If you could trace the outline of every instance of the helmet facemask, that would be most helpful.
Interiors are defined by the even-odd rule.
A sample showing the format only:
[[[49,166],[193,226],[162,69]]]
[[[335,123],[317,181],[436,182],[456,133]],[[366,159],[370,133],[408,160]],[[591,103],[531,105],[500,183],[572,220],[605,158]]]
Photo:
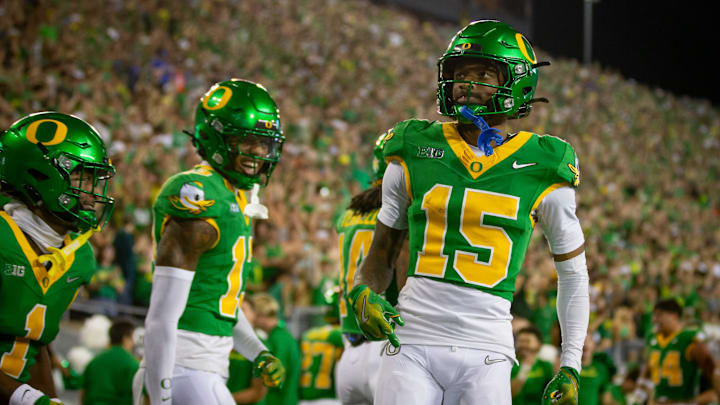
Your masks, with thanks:
[[[57,205],[61,211],[53,211],[59,218],[67,222],[75,223],[80,231],[85,231],[92,228],[102,227],[111,216],[114,205],[114,199],[108,195],[109,189],[109,180],[115,175],[115,169],[110,163],[102,164],[87,162],[72,155],[62,154],[56,160],[56,167],[65,180],[67,186],[65,190],[57,199]]]
[[[490,57],[476,57],[467,55],[444,58],[439,61],[439,93],[438,97],[442,104],[441,108],[450,114],[457,117],[463,122],[468,121],[460,114],[460,109],[464,105],[471,109],[474,115],[487,116],[506,115],[511,112],[514,102],[512,95],[512,89],[510,85],[514,80],[508,64],[501,60]],[[500,80],[498,84],[479,81],[456,79],[455,74],[456,68],[462,63],[470,64],[476,63],[492,65],[492,70],[496,71]],[[485,87],[494,89],[494,92],[485,103],[480,104],[469,102],[456,102],[456,95],[454,90],[461,86],[467,86],[463,93],[469,101],[473,95],[477,96],[477,87]]]

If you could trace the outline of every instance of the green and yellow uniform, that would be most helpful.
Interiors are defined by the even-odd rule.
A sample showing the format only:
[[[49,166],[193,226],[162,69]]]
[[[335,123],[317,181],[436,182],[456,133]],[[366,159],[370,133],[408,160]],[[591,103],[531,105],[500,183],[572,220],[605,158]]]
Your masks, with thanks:
[[[38,261],[38,256],[19,227],[5,211],[0,211],[0,292],[0,361],[0,369],[9,376],[25,384],[30,378],[29,371],[36,361],[36,357],[40,348],[52,342],[58,333],[61,319],[65,311],[76,297],[79,287],[90,282],[96,268],[96,261],[91,246],[87,243],[67,257],[66,267],[62,269],[47,268]],[[64,241],[66,246],[71,240],[69,234]]]
[[[363,258],[367,256],[372,241],[379,209],[364,215],[359,215],[351,210],[346,210],[336,224],[340,256],[340,266],[339,285],[343,293],[339,303],[339,308],[342,332],[352,334],[362,334],[353,313],[349,311],[350,304],[346,295],[352,290],[355,273]]]
[[[615,368],[609,356],[603,353],[595,353],[591,363],[583,366],[579,376],[579,403],[585,405],[594,405],[601,404],[601,396],[606,392],[610,390],[612,385],[612,378],[615,373]]]
[[[247,203],[242,191],[234,188],[218,173],[208,165],[197,165],[191,170],[174,175],[164,184],[153,206],[154,216],[154,224],[153,231],[155,243],[159,243],[165,225],[170,217],[203,220],[215,228],[219,237],[212,248],[201,255],[198,262],[185,309],[178,323],[178,329],[196,332],[216,336],[232,336],[232,330],[237,320],[238,313],[244,294],[246,276],[252,268],[251,260],[252,244],[252,230],[250,218],[244,216],[243,210]]]
[[[84,396],[83,404],[102,405],[120,405],[125,404],[129,405],[133,404],[132,391],[132,384],[134,376],[139,367],[139,361],[122,347],[117,345],[111,347],[94,358],[87,366],[84,372],[83,382]]]
[[[300,384],[300,399],[309,400],[328,398],[336,398],[334,375],[335,367],[343,351],[342,333],[340,328],[327,325],[308,330],[302,335],[301,344],[302,357]]]
[[[397,124],[386,137],[384,153],[386,161],[398,161],[404,168],[407,193],[411,200],[408,210],[409,234],[409,277],[424,277],[478,289],[511,301],[515,286],[515,279],[521,268],[535,223],[533,212],[548,193],[563,186],[578,186],[579,176],[575,152],[567,142],[552,136],[522,132],[510,137],[489,156],[477,156],[459,134],[454,124],[422,120],[409,120]]]
[[[529,372],[522,388],[520,392],[512,398],[513,405],[536,404],[540,403],[544,389],[547,384],[552,378],[554,373],[552,364],[542,359],[536,359]],[[520,365],[514,364],[511,374],[511,380],[515,378],[520,370]]]
[[[701,339],[697,330],[683,330],[675,334],[665,337],[659,334],[653,335],[648,342],[648,352],[647,356],[651,379],[655,385],[654,395],[656,400],[667,401],[685,401],[693,399],[699,392],[701,370],[695,362],[689,360],[689,354],[693,345]]]

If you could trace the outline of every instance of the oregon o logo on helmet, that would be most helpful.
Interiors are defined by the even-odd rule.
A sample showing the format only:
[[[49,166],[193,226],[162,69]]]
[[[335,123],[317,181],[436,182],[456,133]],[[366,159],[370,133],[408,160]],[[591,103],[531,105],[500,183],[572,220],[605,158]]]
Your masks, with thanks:
[[[537,63],[537,59],[529,43],[525,37],[520,33],[516,33],[515,38],[517,42],[521,52],[526,59],[533,64]],[[532,52],[532,57],[528,51],[528,47],[530,52]]]
[[[30,142],[36,144],[40,143],[46,146],[50,146],[58,144],[64,141],[68,132],[68,128],[65,123],[52,119],[41,119],[33,122],[27,127],[26,134],[26,139]],[[55,124],[55,130],[51,138],[47,140],[39,140],[37,136],[38,129],[41,124],[47,122]]]
[[[472,46],[472,44],[470,43],[464,43],[461,45],[461,49],[466,50],[471,48]]]
[[[208,92],[204,98],[202,103],[203,107],[207,110],[217,110],[223,108],[228,102],[232,96],[232,91],[229,87],[223,86],[218,86],[218,87]],[[222,90],[223,93],[218,101],[211,106],[210,102],[217,93]]]
[[[271,129],[273,126],[273,122],[271,121],[265,121],[265,124],[264,124],[267,129]]]

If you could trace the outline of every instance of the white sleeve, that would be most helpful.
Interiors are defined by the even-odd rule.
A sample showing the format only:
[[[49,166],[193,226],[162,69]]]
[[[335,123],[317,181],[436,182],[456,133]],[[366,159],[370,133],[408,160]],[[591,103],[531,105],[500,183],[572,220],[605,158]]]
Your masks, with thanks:
[[[567,187],[560,187],[547,195],[538,206],[536,211],[539,223],[544,233],[549,245],[550,249],[553,254],[561,254],[570,252],[576,249],[584,243],[584,238],[581,226],[575,212],[576,208],[575,193],[574,189]]]
[[[383,177],[382,186],[382,205],[377,217],[379,221],[388,226],[395,229],[408,229],[408,224],[407,210],[410,203],[409,197],[407,193],[405,173],[403,167],[397,162],[391,161],[388,166]]]
[[[233,330],[233,348],[244,357],[253,362],[260,352],[268,350],[266,346],[261,342],[257,335],[245,316],[242,310],[238,310],[238,320]]]
[[[155,266],[149,307],[145,322],[144,348],[145,356],[145,386],[152,404],[171,405],[172,383],[177,335],[177,323],[185,308],[195,272],[168,266]]]
[[[555,262],[558,278],[557,311],[562,335],[561,358],[561,366],[571,367],[580,372],[582,353],[589,320],[589,279],[587,269],[585,251],[571,259],[560,262]],[[580,224],[575,212],[576,205],[574,189],[568,187],[562,187],[548,194],[538,207],[537,212],[539,222],[544,232],[552,254],[562,254],[571,252],[581,246],[584,242],[584,238]]]

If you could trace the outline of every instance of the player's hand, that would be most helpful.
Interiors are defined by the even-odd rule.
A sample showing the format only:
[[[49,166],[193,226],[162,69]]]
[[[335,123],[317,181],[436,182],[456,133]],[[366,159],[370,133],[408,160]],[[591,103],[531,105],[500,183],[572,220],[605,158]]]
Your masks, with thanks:
[[[262,351],[256,358],[253,363],[253,373],[255,377],[262,377],[264,385],[268,387],[281,387],[284,382],[286,371],[280,360],[268,351]]]
[[[395,325],[403,326],[404,322],[393,306],[380,296],[372,291],[367,285],[357,285],[350,292],[348,297],[352,307],[359,326],[366,338],[370,340],[381,340],[388,339],[392,345],[396,348],[400,346],[400,342],[394,331]]]
[[[543,393],[542,402],[543,405],[574,405],[578,404],[578,392],[579,388],[578,381],[578,374],[576,370],[570,367],[561,367],[560,370],[547,385]]]

